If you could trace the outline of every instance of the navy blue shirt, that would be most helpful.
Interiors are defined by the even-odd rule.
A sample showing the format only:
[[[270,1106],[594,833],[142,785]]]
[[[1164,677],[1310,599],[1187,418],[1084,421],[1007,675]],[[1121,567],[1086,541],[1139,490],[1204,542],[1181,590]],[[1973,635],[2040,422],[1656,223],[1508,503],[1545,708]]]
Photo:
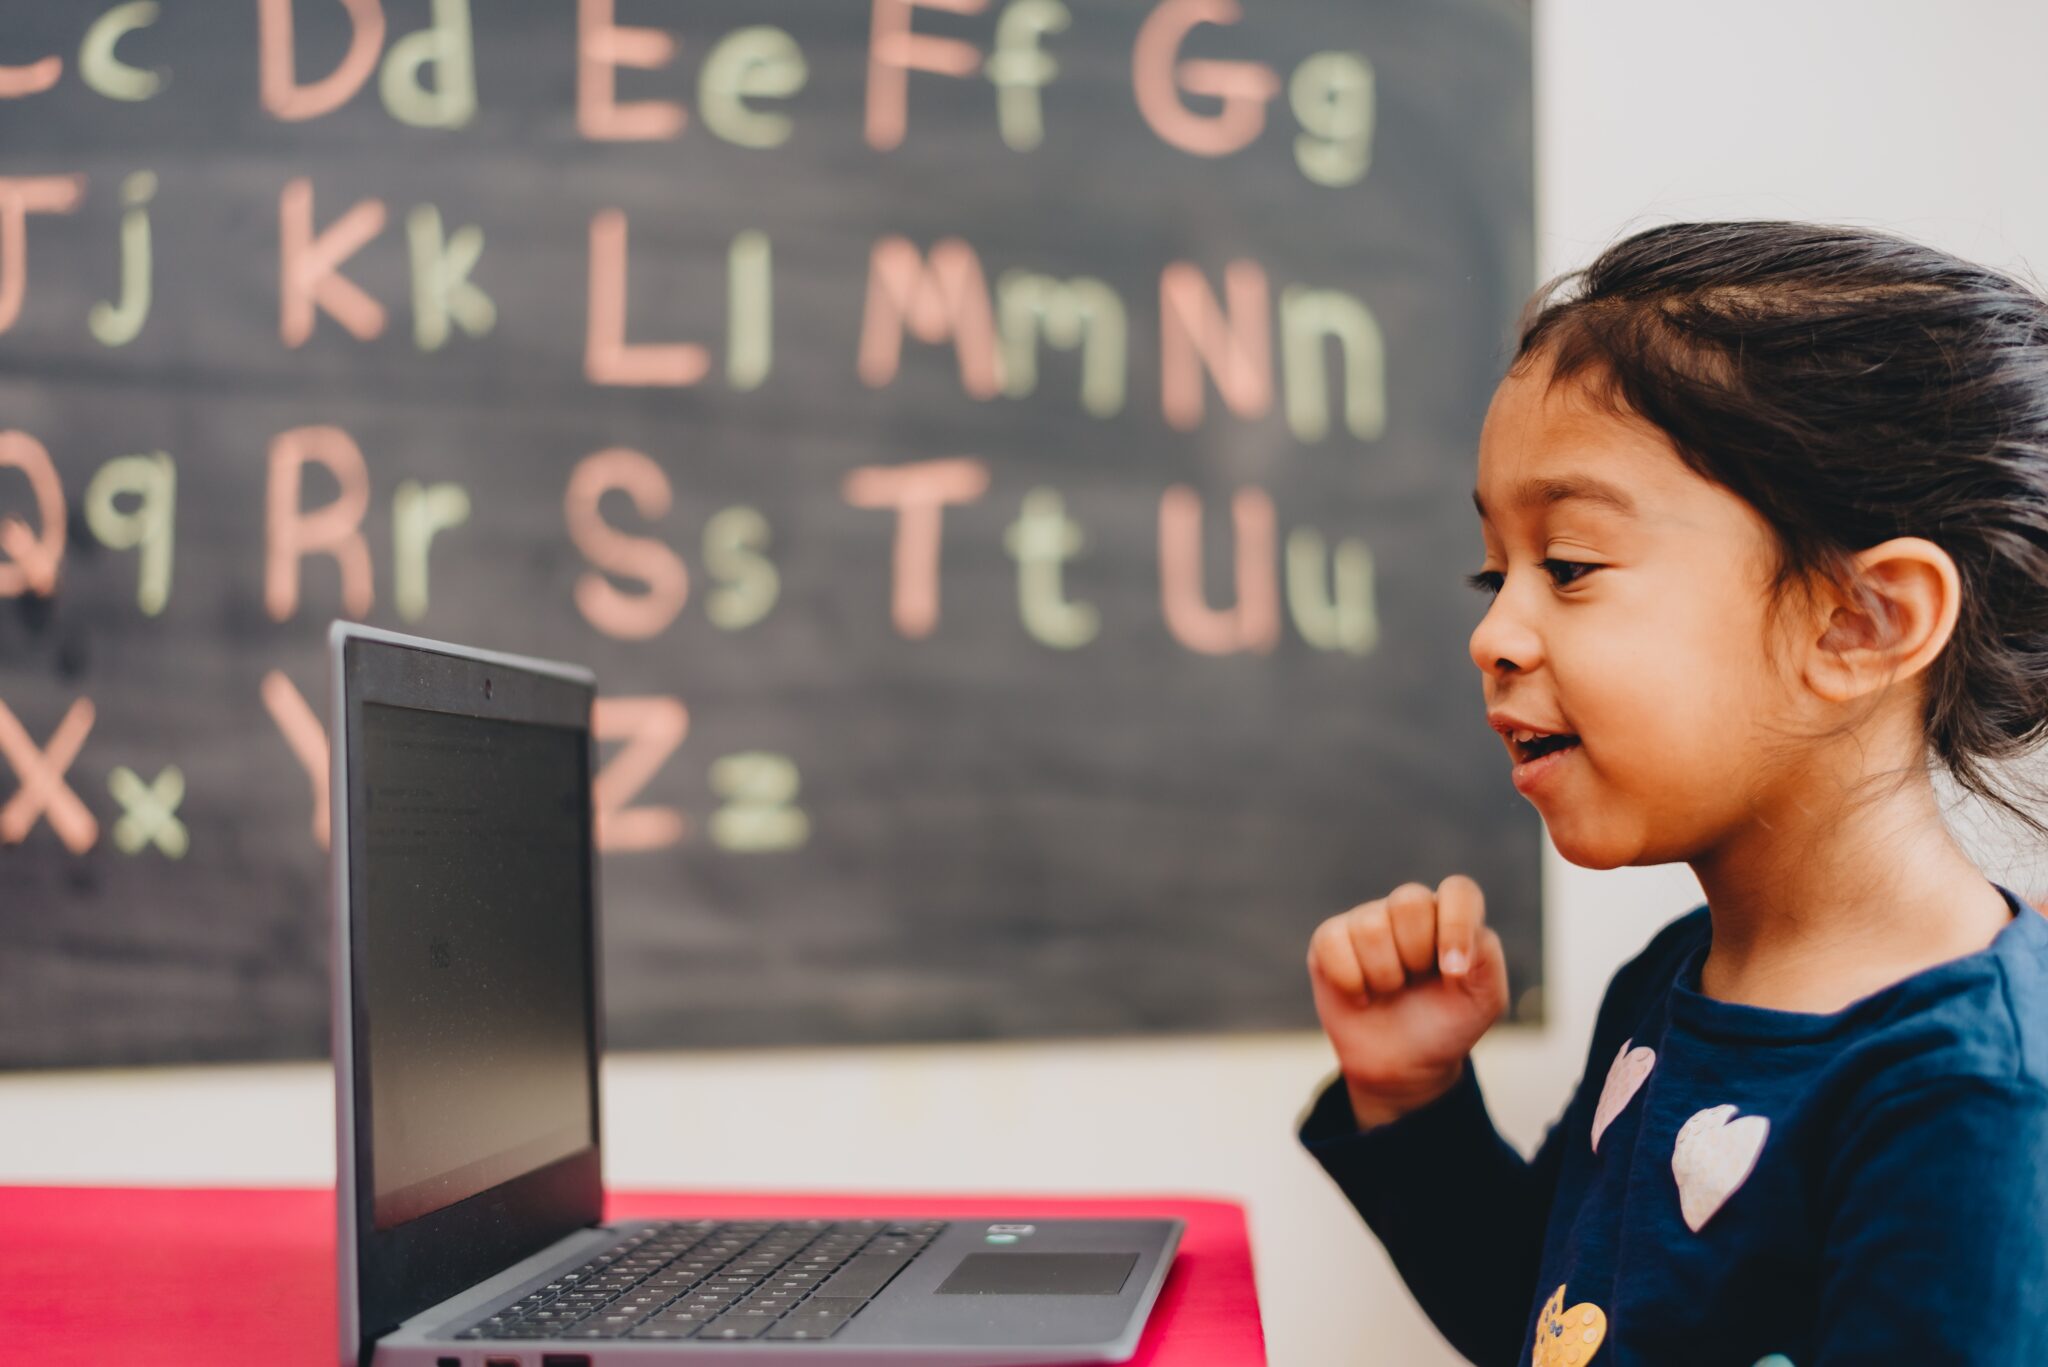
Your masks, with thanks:
[[[2000,885],[2014,918],[1984,950],[1935,966],[1825,1015],[1717,1002],[1698,989],[1711,929],[1705,905],[1677,919],[1616,975],[1601,1006],[1582,1083],[1532,1160],[1524,1160],[1494,1129],[1470,1064],[1449,1094],[1391,1124],[1359,1132],[1341,1078],[1333,1078],[1303,1117],[1298,1137],[1379,1236],[1418,1302],[1452,1344],[1475,1363],[1608,1367],[1679,1363],[1737,1367],[2048,1363],[2048,921]]]

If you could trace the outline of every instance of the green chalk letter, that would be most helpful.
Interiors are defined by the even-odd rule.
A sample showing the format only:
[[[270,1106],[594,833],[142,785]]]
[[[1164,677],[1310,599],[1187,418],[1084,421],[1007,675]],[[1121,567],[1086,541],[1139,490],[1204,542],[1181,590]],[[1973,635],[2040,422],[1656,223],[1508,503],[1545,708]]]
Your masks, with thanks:
[[[122,456],[101,467],[87,487],[84,508],[88,526],[102,543],[115,550],[140,549],[137,603],[146,616],[160,615],[167,602],[171,584],[174,539],[175,467],[167,453]],[[138,501],[132,509],[124,512],[115,502],[123,495],[134,495]]]
[[[1289,85],[1289,101],[1303,132],[1295,141],[1295,156],[1302,173],[1315,183],[1336,188],[1355,184],[1364,177],[1370,164],[1375,116],[1374,70],[1362,55],[1342,52],[1321,52],[1308,57],[1295,71]]]
[[[1386,420],[1385,352],[1383,334],[1374,316],[1364,304],[1341,291],[1292,288],[1283,289],[1281,304],[1282,356],[1288,425],[1297,438],[1308,443],[1322,439],[1328,431],[1328,400],[1323,354],[1324,339],[1334,337],[1341,344],[1345,426],[1360,440],[1375,440],[1383,434]]]
[[[763,149],[781,146],[792,134],[792,120],[785,114],[752,109],[746,102],[749,98],[778,99],[791,97],[801,90],[809,73],[799,46],[787,32],[767,25],[738,29],[718,42],[707,56],[699,76],[699,111],[705,123],[718,137],[740,146]]]
[[[107,347],[122,346],[137,336],[148,315],[151,299],[151,234],[146,206],[158,188],[155,172],[145,170],[132,173],[123,182],[122,197],[129,206],[122,219],[120,234],[121,277],[124,286],[119,305],[96,302],[88,312],[88,326],[94,337]]]
[[[1364,655],[1377,643],[1378,626],[1374,596],[1374,566],[1368,545],[1361,539],[1345,539],[1335,550],[1332,591],[1325,595],[1325,542],[1315,530],[1300,527],[1289,535],[1286,547],[1286,580],[1289,609],[1304,640],[1317,649]]]
[[[723,510],[708,520],[704,531],[703,554],[707,571],[721,584],[707,595],[706,612],[713,624],[725,630],[739,630],[767,617],[779,594],[779,573],[763,552],[769,543],[769,525],[762,514],[751,507],[739,506]]]
[[[1105,419],[1119,412],[1124,403],[1127,367],[1127,322],[1122,301],[1104,281],[1086,276],[1062,281],[1043,275],[1011,270],[999,278],[996,289],[1005,392],[1011,397],[1030,396],[1037,384],[1036,356],[1039,338],[1059,350],[1082,349],[1081,399],[1085,411]]]
[[[1062,585],[1062,563],[1082,549],[1084,541],[1079,524],[1066,516],[1059,492],[1042,486],[1027,493],[1018,519],[1006,530],[1005,546],[1018,563],[1020,616],[1029,633],[1041,643],[1056,649],[1073,650],[1093,640],[1099,628],[1099,614],[1091,604],[1067,602]]]
[[[402,617],[413,623],[424,617],[428,606],[428,562],[430,545],[439,532],[464,524],[472,510],[468,493],[459,485],[447,482],[424,487],[416,480],[402,481],[395,493],[393,531],[395,570],[395,602]]]
[[[484,337],[494,328],[496,317],[493,301],[467,277],[480,257],[485,242],[480,228],[469,224],[446,236],[437,207],[427,204],[416,207],[407,218],[408,245],[412,264],[415,340],[420,351],[435,351],[445,344],[451,333],[450,322],[458,323],[472,337]]]

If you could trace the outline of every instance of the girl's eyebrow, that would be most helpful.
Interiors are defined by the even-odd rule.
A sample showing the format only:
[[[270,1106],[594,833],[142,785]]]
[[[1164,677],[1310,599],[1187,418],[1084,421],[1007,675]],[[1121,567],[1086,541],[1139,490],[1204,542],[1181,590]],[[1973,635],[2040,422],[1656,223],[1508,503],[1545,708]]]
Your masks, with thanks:
[[[1536,477],[1526,480],[1513,492],[1512,505],[1518,509],[1534,505],[1553,506],[1566,501],[1580,500],[1608,507],[1622,515],[1633,516],[1638,512],[1635,502],[1627,492],[1619,487],[1591,476]],[[1472,490],[1473,503],[1481,520],[1491,520],[1477,487]]]

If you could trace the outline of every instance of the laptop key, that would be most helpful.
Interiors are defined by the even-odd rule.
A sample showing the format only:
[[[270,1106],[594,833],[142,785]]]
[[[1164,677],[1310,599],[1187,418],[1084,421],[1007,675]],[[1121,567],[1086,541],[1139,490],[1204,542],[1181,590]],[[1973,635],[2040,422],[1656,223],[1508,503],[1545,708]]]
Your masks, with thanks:
[[[786,1319],[776,1322],[762,1337],[773,1340],[819,1340],[828,1338],[835,1334],[846,1322],[844,1317],[836,1320],[809,1322]]]
[[[834,1297],[856,1297],[863,1301],[873,1297],[911,1260],[906,1256],[882,1254],[859,1254],[820,1286],[819,1295]]]
[[[475,1333],[476,1337],[486,1339],[517,1339],[541,1336],[551,1332],[555,1326],[549,1325],[541,1326],[524,1323],[512,1323],[494,1326],[481,1327]],[[469,1337],[468,1332],[457,1337]]]
[[[697,1340],[741,1340],[759,1338],[770,1328],[775,1321],[767,1319],[733,1319],[729,1317],[723,1317],[702,1328],[693,1338]]]
[[[785,1309],[796,1303],[799,1298],[799,1293],[790,1291],[776,1291],[770,1290],[755,1293],[738,1303],[742,1307],[773,1307]]]

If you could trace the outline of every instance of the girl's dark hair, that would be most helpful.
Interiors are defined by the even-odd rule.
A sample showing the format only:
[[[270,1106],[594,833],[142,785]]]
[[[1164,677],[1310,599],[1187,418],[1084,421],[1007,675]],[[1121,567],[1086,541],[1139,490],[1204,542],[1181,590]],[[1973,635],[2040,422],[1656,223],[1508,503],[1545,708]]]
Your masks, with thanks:
[[[1928,745],[1958,783],[2048,838],[2048,824],[1994,783],[1987,765],[2023,754],[2048,736],[2048,300],[2010,276],[1888,234],[1851,227],[1781,221],[1669,223],[1610,245],[1591,265],[1547,281],[1525,307],[1512,373],[1549,358],[1553,384],[1577,377],[1598,402],[1660,428],[1690,469],[1748,501],[1776,533],[1778,560],[1771,598],[1826,580],[1880,611],[1853,583],[1847,555],[1896,536],[1922,536],[1946,550],[1959,571],[1963,598],[1952,638],[1927,670],[1923,721]]]

